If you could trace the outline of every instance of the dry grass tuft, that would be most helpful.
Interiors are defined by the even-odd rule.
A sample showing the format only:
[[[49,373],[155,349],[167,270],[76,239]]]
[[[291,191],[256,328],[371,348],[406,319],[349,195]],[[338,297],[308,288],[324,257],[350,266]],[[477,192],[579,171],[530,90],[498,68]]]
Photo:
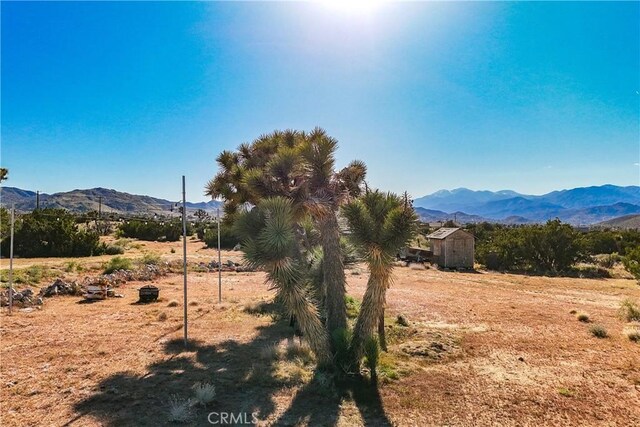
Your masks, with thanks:
[[[196,383],[193,388],[194,390],[195,399],[197,403],[204,406],[213,401],[216,395],[215,386],[211,384],[207,383]]]
[[[266,345],[260,349],[260,358],[264,360],[271,361],[280,359],[280,349],[277,343],[271,343],[273,344]]]
[[[182,399],[175,395],[172,395],[169,400],[168,405],[169,419],[171,422],[186,423],[192,420],[193,414],[191,406],[191,402],[187,399]]]
[[[175,307],[179,306],[179,302],[176,300],[171,300],[167,305],[167,307]]]
[[[197,306],[199,305],[198,301],[191,301],[187,304],[190,306]]]
[[[166,321],[168,317],[166,313],[165,312],[161,312],[160,314],[159,312],[157,319],[160,321]]]
[[[592,325],[589,329],[592,335],[598,338],[604,338],[608,337],[608,334],[604,326],[600,325]]]
[[[578,312],[576,315],[577,320],[582,321],[580,322],[588,323],[590,320],[590,318],[588,314],[583,312]]]
[[[640,321],[640,307],[633,300],[629,299],[625,299],[621,304],[619,311],[619,314],[622,319],[628,321],[626,322]]]
[[[315,359],[314,355],[310,347],[306,344],[302,344],[298,342],[294,341],[290,341],[287,345],[286,350],[286,356],[288,360],[296,359],[300,361],[305,365],[313,363]]]
[[[640,324],[631,324],[626,326],[623,330],[623,335],[627,337],[630,341],[635,342],[640,342]]]

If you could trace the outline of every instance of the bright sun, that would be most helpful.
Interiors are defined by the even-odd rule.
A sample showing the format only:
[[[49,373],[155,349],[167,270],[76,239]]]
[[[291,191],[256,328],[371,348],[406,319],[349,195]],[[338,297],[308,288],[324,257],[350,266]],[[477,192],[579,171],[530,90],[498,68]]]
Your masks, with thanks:
[[[371,12],[378,8],[383,1],[378,0],[320,0],[319,2],[328,8],[346,14],[366,14]]]

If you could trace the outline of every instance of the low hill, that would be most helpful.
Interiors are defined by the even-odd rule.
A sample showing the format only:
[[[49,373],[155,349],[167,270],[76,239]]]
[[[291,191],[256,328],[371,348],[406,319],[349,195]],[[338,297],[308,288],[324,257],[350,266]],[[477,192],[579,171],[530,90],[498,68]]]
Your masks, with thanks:
[[[602,227],[607,227],[625,229],[640,229],[640,214],[636,214],[632,215],[627,215],[605,221],[595,224],[595,226]]]
[[[70,191],[51,194],[40,194],[40,207],[63,208],[73,212],[82,212],[97,211],[101,203],[102,212],[108,213],[131,214],[170,214],[176,202],[144,195],[136,195],[105,188],[94,188],[82,190],[78,189]],[[3,206],[7,207],[15,203],[17,211],[32,211],[36,206],[36,193],[13,187],[3,187],[0,191],[0,200]],[[221,206],[221,202],[215,201],[194,203],[187,202],[187,210],[194,211],[198,209],[202,209],[211,213]]]

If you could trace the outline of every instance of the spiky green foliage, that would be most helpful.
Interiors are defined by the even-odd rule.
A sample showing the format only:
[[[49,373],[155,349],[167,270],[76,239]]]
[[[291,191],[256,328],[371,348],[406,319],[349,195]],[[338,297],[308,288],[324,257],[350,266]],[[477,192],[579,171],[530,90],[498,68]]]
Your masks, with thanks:
[[[379,360],[380,354],[380,346],[378,340],[375,336],[370,336],[365,340],[364,345],[364,352],[366,359],[366,367],[370,370],[371,378],[374,382],[377,378],[377,368]]]
[[[276,292],[277,298],[291,314],[295,316],[303,333],[317,357],[322,363],[330,359],[329,344],[329,337],[321,322],[318,309],[310,289],[310,275],[309,264],[300,249],[294,216],[293,203],[288,199],[281,197],[265,198],[251,211],[238,215],[235,225],[235,232],[241,239],[246,261],[250,266],[263,268],[267,273],[267,281]]]
[[[358,365],[362,354],[364,344],[368,338],[372,336],[375,326],[384,312],[386,291],[391,284],[394,257],[398,250],[410,240],[417,231],[417,217],[406,195],[402,198],[394,194],[377,191],[368,191],[360,198],[344,206],[342,213],[348,222],[351,233],[350,237],[354,243],[361,251],[370,271],[370,275],[359,315],[357,319],[350,351],[352,356],[352,362]],[[380,341],[385,341],[383,336]]]
[[[335,171],[335,152],[338,142],[319,127],[310,132],[288,131],[278,131],[262,136],[250,144],[243,144],[235,151],[224,151],[217,159],[220,171],[207,185],[206,193],[213,197],[222,197],[225,201],[225,219],[231,222],[241,211],[245,204],[257,205],[261,200],[271,197],[284,197],[291,201],[294,221],[298,223],[295,231],[302,235],[301,243],[307,252],[313,248],[315,238],[309,230],[308,224],[315,230],[323,251],[322,276],[318,292],[327,314],[326,321],[328,330],[346,326],[346,311],[344,306],[345,278],[339,228],[336,216],[339,206],[359,194],[366,172],[364,163],[356,161],[339,171]]]

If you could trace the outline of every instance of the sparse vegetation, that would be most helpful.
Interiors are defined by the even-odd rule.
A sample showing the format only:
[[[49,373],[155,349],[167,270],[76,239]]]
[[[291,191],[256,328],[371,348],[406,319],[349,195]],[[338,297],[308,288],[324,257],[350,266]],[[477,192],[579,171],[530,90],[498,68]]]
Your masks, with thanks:
[[[107,263],[104,268],[104,273],[107,274],[113,273],[114,271],[121,270],[132,270],[132,262],[130,259],[118,256],[116,256]]]
[[[573,390],[566,388],[560,388],[559,390],[558,388],[558,392],[561,396],[568,397],[572,397],[576,394],[575,393]]]
[[[162,322],[166,321],[168,317],[166,313],[164,312],[160,312],[158,315],[157,319]]]
[[[13,274],[13,282],[17,284],[21,284],[30,286],[38,284],[45,280],[50,278],[52,273],[50,268],[40,265],[34,265],[20,269],[14,269]],[[0,281],[3,283],[8,283],[9,270],[0,270]]]
[[[628,326],[623,329],[623,335],[627,337],[630,341],[636,342],[640,342],[640,325],[630,325],[632,326]]]
[[[104,249],[99,241],[99,237],[97,233],[79,229],[75,216],[62,209],[47,209],[36,210],[27,214],[19,215],[15,222],[14,241],[14,255],[27,258],[40,257],[90,256],[100,254]],[[3,256],[8,256],[8,247],[9,239],[3,234],[2,247]]]
[[[191,421],[194,415],[192,410],[191,403],[188,399],[182,399],[175,395],[172,395],[168,402],[168,409],[169,421],[173,422],[184,423]]]
[[[167,305],[167,307],[175,307],[179,306],[179,302],[176,300],[171,300]]]
[[[351,319],[356,319],[360,310],[361,303],[357,300],[351,296],[347,295],[345,297],[345,301],[347,312],[347,317]]]
[[[161,260],[161,256],[158,254],[154,252],[147,252],[149,253],[145,253],[140,261],[141,265],[156,265],[160,264]]]
[[[260,349],[260,358],[264,360],[269,361],[278,360],[280,356],[280,348],[277,342],[276,343],[268,344],[264,346]]]
[[[608,337],[608,334],[604,326],[600,325],[592,325],[589,329],[592,335],[598,338],[604,338]]]
[[[583,312],[579,312],[577,313],[576,314],[576,318],[581,322],[587,323],[590,321],[590,317],[587,313]]]
[[[640,322],[640,307],[637,303],[630,299],[625,299],[621,304],[619,311],[619,316],[624,320],[628,322],[636,321]]]
[[[378,340],[375,336],[370,336],[365,340],[364,347],[365,363],[370,372],[371,378],[373,381],[377,381],[377,370],[380,354],[380,348]]]
[[[130,238],[135,238],[148,241],[175,241],[179,240],[182,234],[182,222],[178,219],[169,219],[160,221],[151,219],[147,220],[128,220],[120,224],[118,231],[119,236]],[[187,225],[187,235],[193,234],[193,228],[189,222]]]
[[[216,391],[215,386],[209,383],[196,383],[193,388],[194,392],[195,399],[198,404],[205,406],[210,403],[214,400],[216,395]]]

